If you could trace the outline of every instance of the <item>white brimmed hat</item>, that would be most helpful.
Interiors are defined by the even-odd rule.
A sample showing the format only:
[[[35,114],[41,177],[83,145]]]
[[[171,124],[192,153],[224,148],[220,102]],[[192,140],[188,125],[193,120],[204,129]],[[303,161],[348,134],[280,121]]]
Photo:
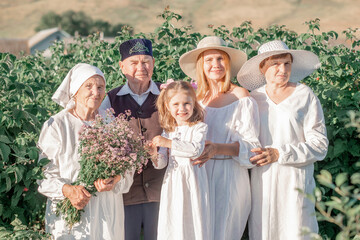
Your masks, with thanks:
[[[241,69],[237,75],[237,79],[241,86],[251,91],[260,87],[266,84],[265,76],[260,72],[259,66],[262,61],[268,57],[285,53],[289,53],[292,55],[293,59],[291,74],[289,81],[292,82],[298,82],[308,76],[317,69],[321,66],[319,59],[315,54],[309,51],[303,50],[290,50],[284,42],[277,40],[271,41],[261,45],[258,51],[258,55],[250,59],[243,65]]]
[[[207,50],[221,50],[225,52],[229,55],[230,59],[231,71],[231,78],[236,76],[237,73],[241,67],[247,59],[247,55],[239,49],[232,48],[227,46],[226,42],[222,38],[215,36],[209,36],[204,38],[200,41],[195,49],[183,54],[179,59],[179,63],[182,70],[185,74],[193,79],[197,78],[196,77],[196,63],[199,55],[203,52]]]

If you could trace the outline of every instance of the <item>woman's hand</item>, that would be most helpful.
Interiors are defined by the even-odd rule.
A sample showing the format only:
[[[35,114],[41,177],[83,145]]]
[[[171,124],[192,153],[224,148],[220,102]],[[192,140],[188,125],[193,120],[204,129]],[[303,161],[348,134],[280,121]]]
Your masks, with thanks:
[[[262,166],[278,161],[279,156],[279,152],[277,149],[273,148],[255,148],[250,151],[255,153],[257,154],[249,159],[252,164],[256,164],[256,166]]]
[[[98,192],[112,191],[111,190],[113,189],[116,184],[116,183],[120,181],[121,177],[122,176],[118,175],[116,176],[111,178],[105,179],[97,179],[94,183],[95,186]]]
[[[73,206],[77,209],[80,210],[84,208],[90,200],[91,196],[91,195],[83,186],[77,185],[73,185],[65,184],[62,189],[64,196],[68,198]]]
[[[217,154],[217,149],[216,144],[210,141],[206,141],[205,143],[205,147],[202,153],[198,158],[194,159],[191,160],[193,165],[198,165],[199,163],[199,167],[202,167],[204,164],[206,162],[213,157],[213,156]]]
[[[172,141],[171,140],[166,138],[159,135],[157,136],[155,136],[152,140],[152,145],[158,147],[162,147],[171,148]]]

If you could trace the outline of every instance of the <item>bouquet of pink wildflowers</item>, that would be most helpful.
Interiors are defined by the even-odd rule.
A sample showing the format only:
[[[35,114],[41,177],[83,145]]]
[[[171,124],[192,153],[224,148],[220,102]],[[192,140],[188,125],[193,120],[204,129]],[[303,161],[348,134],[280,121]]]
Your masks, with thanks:
[[[78,151],[80,155],[80,161],[81,168],[77,179],[72,185],[81,185],[85,187],[88,192],[95,196],[96,190],[93,182],[99,179],[105,179],[119,175],[124,176],[126,172],[134,169],[141,173],[143,165],[146,165],[150,156],[144,145],[143,137],[132,130],[129,123],[130,111],[125,114],[120,114],[117,118],[112,117],[114,113],[112,109],[107,112],[107,118],[97,115],[93,125],[84,125],[79,137],[80,143]],[[76,223],[80,221],[81,211],[72,206],[69,199],[64,199],[57,204],[57,216],[61,213],[70,228]]]

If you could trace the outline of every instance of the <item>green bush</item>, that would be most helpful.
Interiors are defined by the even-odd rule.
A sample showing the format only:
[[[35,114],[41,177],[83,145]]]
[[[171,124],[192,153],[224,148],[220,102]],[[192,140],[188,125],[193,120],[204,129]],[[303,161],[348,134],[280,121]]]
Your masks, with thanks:
[[[37,192],[36,180],[42,177],[41,169],[47,161],[36,161],[38,154],[36,143],[41,124],[60,109],[51,99],[52,94],[70,69],[79,62],[85,62],[97,66],[105,73],[108,90],[124,83],[125,79],[118,66],[119,57],[118,48],[120,43],[131,38],[144,37],[152,40],[154,56],[156,60],[153,80],[163,82],[169,78],[189,80],[179,67],[178,60],[182,54],[194,48],[199,40],[205,36],[200,33],[192,31],[191,26],[175,27],[174,22],[180,20],[181,16],[166,9],[160,16],[165,21],[151,33],[140,33],[132,36],[130,28],[124,26],[113,44],[101,41],[97,35],[77,39],[75,43],[66,46],[61,42],[57,42],[51,47],[52,57],[47,59],[38,54],[17,59],[10,54],[0,54],[0,96],[1,100],[0,111],[0,182],[0,238],[13,237],[17,234],[28,234],[29,239],[33,236],[42,236],[45,200]],[[335,32],[320,32],[319,19],[307,22],[308,33],[298,34],[282,26],[274,25],[267,28],[253,29],[251,22],[244,22],[239,26],[230,30],[223,26],[217,27],[209,26],[213,34],[223,38],[236,48],[242,49],[251,57],[256,55],[258,46],[267,41],[278,39],[285,41],[290,48],[310,50],[318,55],[322,64],[321,69],[303,81],[312,88],[321,101],[324,111],[330,144],[327,158],[315,165],[317,175],[322,170],[326,170],[330,175],[352,176],[359,171],[360,144],[355,126],[345,128],[344,122],[347,118],[347,112],[351,110],[359,112],[360,95],[359,88],[360,78],[359,41],[355,37],[356,30],[348,29],[340,35],[352,46],[332,45],[331,42],[337,40],[339,34]],[[333,240],[342,229],[335,223],[319,216],[320,224],[320,236]],[[317,197],[321,204],[331,201],[340,194],[334,186],[318,184]],[[330,216],[336,217],[340,210],[330,211]],[[336,187],[348,186],[347,180],[342,183]],[[354,188],[349,190],[349,194],[356,194]],[[351,206],[358,206],[358,200]]]
[[[87,36],[90,34],[98,32],[103,32],[105,36],[116,36],[122,27],[129,26],[126,24],[118,24],[112,25],[108,22],[103,20],[93,20],[92,18],[82,11],[76,12],[72,10],[68,10],[60,15],[55,13],[51,11],[43,15],[40,20],[39,25],[34,30],[38,31],[50,28],[59,27],[68,33],[73,35],[77,32],[80,36]]]

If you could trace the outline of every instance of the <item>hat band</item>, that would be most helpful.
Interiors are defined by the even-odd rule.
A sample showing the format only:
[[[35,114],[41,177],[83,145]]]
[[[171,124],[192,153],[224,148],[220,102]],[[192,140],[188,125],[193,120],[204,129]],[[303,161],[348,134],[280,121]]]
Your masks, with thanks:
[[[228,47],[224,45],[212,44],[207,44],[205,45],[204,45],[196,49],[208,48],[211,47],[216,47],[214,48],[219,47]]]

